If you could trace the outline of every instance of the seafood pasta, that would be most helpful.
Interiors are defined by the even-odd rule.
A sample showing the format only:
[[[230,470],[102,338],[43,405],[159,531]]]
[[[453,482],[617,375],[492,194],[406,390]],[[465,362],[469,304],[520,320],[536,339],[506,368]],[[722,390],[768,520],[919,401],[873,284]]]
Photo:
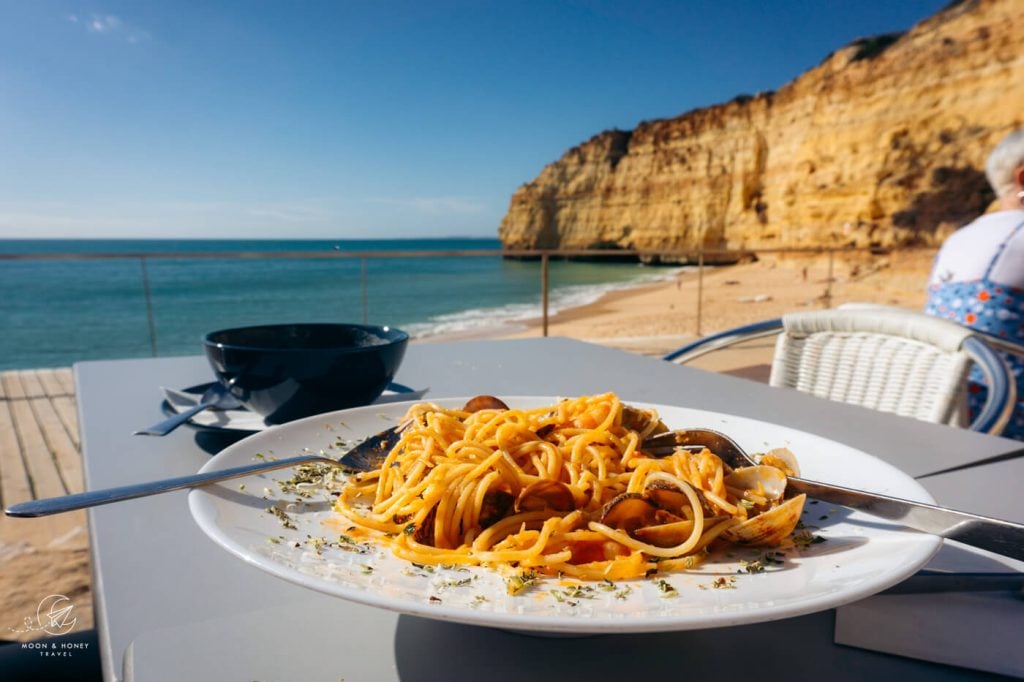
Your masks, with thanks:
[[[732,470],[711,451],[692,452],[680,449],[662,458],[646,455],[641,446],[645,437],[666,429],[654,412],[624,406],[615,394],[573,398],[540,408],[511,409],[494,397],[478,396],[461,409],[446,409],[430,403],[415,404],[408,412],[402,437],[377,470],[352,476],[337,499],[336,509],[362,533],[389,546],[397,556],[419,564],[476,565],[598,580],[626,579],[695,566],[715,541],[776,546],[792,533],[803,508],[804,496],[783,500],[786,470],[796,474],[793,457],[783,450],[764,456],[761,466]]]

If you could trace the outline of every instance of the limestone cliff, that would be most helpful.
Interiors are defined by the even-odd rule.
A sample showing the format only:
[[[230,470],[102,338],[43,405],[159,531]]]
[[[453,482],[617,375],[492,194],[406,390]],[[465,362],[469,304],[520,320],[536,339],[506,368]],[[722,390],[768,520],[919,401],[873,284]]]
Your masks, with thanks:
[[[776,92],[747,96],[672,118],[641,123],[634,131],[606,131],[571,150],[514,193],[498,234],[506,248],[633,248],[637,249],[750,248],[931,244],[983,212],[994,198],[983,177],[984,160],[994,143],[1024,121],[1024,7],[1021,0],[964,0],[923,21],[904,34],[860,40],[841,49]]]

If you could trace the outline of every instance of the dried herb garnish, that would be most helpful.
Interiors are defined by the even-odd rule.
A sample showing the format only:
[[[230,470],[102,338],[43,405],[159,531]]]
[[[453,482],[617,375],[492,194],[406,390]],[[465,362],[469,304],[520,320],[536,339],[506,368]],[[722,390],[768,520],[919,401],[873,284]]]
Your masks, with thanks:
[[[266,508],[267,513],[274,515],[278,518],[284,528],[292,530],[297,530],[297,527],[291,517],[282,509],[276,506],[271,506]]]
[[[663,579],[659,579],[656,583],[658,590],[664,598],[673,598],[678,596],[678,592],[673,585],[672,585],[667,581]]]
[[[521,594],[526,591],[536,583],[538,576],[536,572],[532,571],[526,571],[505,580],[508,594],[514,596]]]

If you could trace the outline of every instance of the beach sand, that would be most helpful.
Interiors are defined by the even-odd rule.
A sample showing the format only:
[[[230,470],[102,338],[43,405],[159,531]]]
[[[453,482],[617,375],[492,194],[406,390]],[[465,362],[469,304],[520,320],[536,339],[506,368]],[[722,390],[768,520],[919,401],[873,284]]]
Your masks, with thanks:
[[[660,355],[701,336],[797,311],[818,309],[853,302],[877,303],[921,310],[925,301],[925,286],[935,251],[928,249],[893,253],[874,257],[837,255],[833,261],[830,287],[828,256],[764,258],[755,262],[706,269],[702,279],[695,270],[681,273],[672,281],[614,291],[592,304],[558,313],[549,320],[548,335],[576,338],[615,346],[637,352]],[[542,320],[530,320],[526,329],[505,335],[509,338],[535,337],[541,333]]]
[[[636,352],[660,355],[698,336],[799,310],[809,310],[852,301],[882,303],[920,310],[924,302],[924,286],[935,251],[908,251],[870,258],[835,258],[830,289],[828,260],[825,256],[774,258],[705,270],[702,280],[695,270],[680,273],[672,281],[616,291],[587,306],[560,312],[550,320],[548,333],[616,346]],[[27,520],[0,518],[0,612],[8,616],[0,625],[5,631],[0,639],[34,639],[39,633],[17,633],[9,631],[20,624],[24,616],[34,615],[40,597],[61,592],[73,600],[81,615],[80,627],[91,627],[89,564],[83,533],[55,547],[50,537],[27,537]],[[692,365],[765,381],[774,343],[771,339],[752,342],[737,350],[723,351],[696,361]],[[491,338],[531,338],[542,334],[541,320],[532,320],[523,328],[473,335]],[[698,286],[703,294],[698,313]],[[451,336],[431,340],[452,340]]]

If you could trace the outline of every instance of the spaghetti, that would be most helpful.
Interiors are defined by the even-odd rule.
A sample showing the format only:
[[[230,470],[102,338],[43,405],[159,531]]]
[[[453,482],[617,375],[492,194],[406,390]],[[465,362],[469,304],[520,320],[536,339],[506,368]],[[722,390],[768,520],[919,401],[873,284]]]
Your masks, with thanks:
[[[446,409],[430,403],[416,404],[406,415],[407,428],[379,469],[353,476],[340,493],[335,509],[365,534],[386,544],[398,557],[420,564],[476,565],[598,580],[628,579],[697,565],[715,540],[776,545],[792,532],[803,506],[803,495],[786,501],[781,498],[786,476],[776,467],[762,466],[732,470],[708,449],[695,453],[679,449],[664,458],[649,457],[640,447],[645,437],[665,428],[655,412],[624,406],[615,394],[571,398],[539,409],[510,409],[494,398],[476,398],[463,409]]]

